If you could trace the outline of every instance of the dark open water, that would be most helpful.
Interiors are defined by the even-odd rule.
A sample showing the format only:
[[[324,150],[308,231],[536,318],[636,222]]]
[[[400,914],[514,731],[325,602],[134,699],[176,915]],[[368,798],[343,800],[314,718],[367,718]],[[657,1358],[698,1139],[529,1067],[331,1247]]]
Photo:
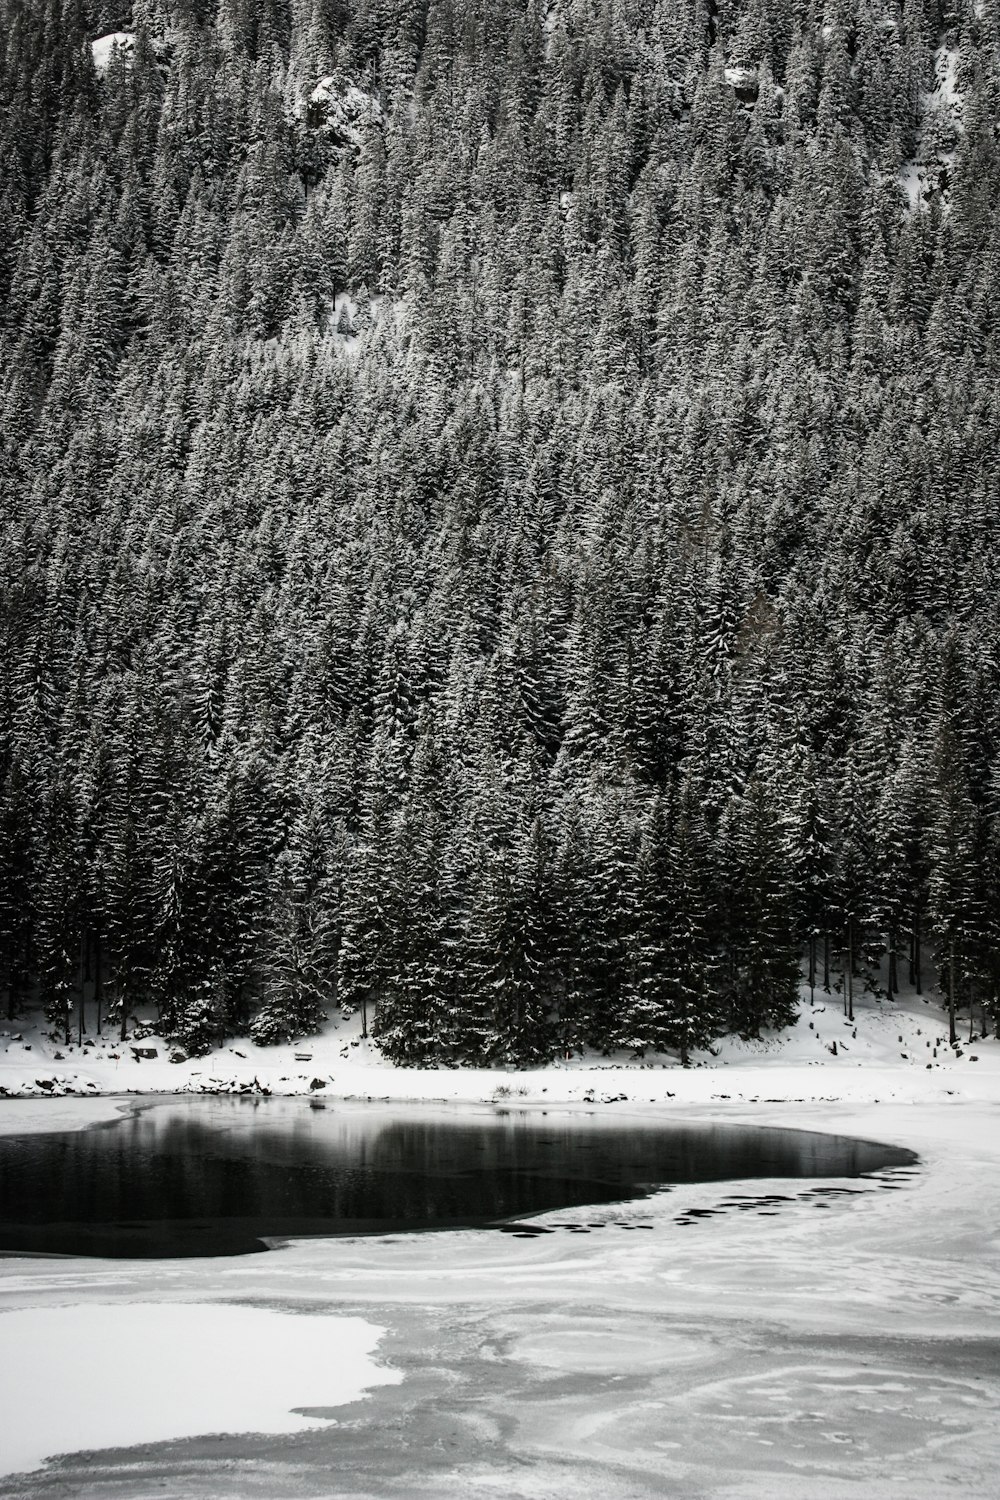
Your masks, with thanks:
[[[262,1239],[494,1225],[547,1210],[636,1199],[668,1185],[770,1177],[850,1177],[914,1163],[913,1154],[891,1146],[804,1131],[670,1122],[570,1112],[344,1104],[312,1109],[305,1100],[198,1098],[154,1103],[114,1121],[77,1132],[0,1137],[0,1251],[135,1257],[230,1255],[265,1249]]]

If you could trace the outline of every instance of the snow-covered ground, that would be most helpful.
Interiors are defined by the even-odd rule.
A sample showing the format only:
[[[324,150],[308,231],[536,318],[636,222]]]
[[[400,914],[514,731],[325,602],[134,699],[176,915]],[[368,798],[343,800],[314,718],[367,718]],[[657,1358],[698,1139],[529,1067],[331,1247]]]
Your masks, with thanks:
[[[0,1363],[0,1410],[3,1414],[3,1436],[0,1440],[0,1475],[36,1468],[54,1449],[72,1451],[114,1446],[126,1432],[132,1444],[145,1444],[215,1432],[285,1433],[320,1426],[324,1418],[301,1408],[331,1408],[357,1401],[368,1387],[400,1380],[399,1374],[375,1364],[370,1357],[382,1331],[356,1317],[304,1316],[243,1305],[144,1303],[102,1305],[88,1302],[78,1306],[31,1307],[4,1312],[0,1321],[5,1357]]]
[[[855,1000],[855,1023],[845,1020],[840,996],[817,990],[814,1005],[804,993],[798,1025],[758,1042],[730,1038],[695,1056],[693,1068],[684,1069],[673,1059],[654,1055],[637,1062],[628,1054],[579,1056],[522,1072],[493,1069],[413,1069],[387,1065],[372,1042],[361,1039],[360,1017],[332,1019],[322,1034],[288,1046],[260,1047],[241,1038],[201,1058],[170,1063],[168,1045],[155,1034],[122,1043],[111,1034],[85,1040],[84,1048],[56,1041],[42,1024],[0,1023],[0,1100],[46,1095],[52,1098],[74,1094],[270,1092],[277,1095],[307,1093],[326,1097],[484,1102],[505,1097],[534,1102],[627,1101],[637,1103],[784,1100],[921,1101],[952,1098],[959,1089],[965,1098],[996,1098],[1000,1087],[1000,1044],[994,1038],[948,1047],[947,1020],[938,1000],[910,995],[893,1004],[867,993]]]
[[[229,1259],[136,1262],[0,1257],[0,1347],[8,1367],[33,1339],[31,1317],[66,1316],[65,1339],[76,1344],[79,1308],[138,1310],[161,1306],[205,1320],[190,1342],[225,1382],[229,1370],[248,1361],[245,1344],[208,1320],[217,1307],[357,1317],[384,1330],[375,1356],[384,1371],[402,1375],[304,1431],[215,1436],[153,1442],[120,1415],[116,1449],[62,1459],[0,1485],[2,1496],[170,1497],[399,1496],[569,1500],[585,1493],[621,1500],[670,1495],[748,1500],[923,1500],[995,1496],[1000,1465],[1000,1135],[1000,1047],[992,1040],[950,1051],[940,1007],[911,997],[895,1008],[866,996],[851,1027],[833,997],[820,996],[789,1034],[756,1045],[730,1042],[689,1070],[586,1059],[523,1073],[394,1070],[381,1065],[349,1023],[297,1048],[265,1053],[239,1044],[199,1063],[137,1062],[115,1047],[54,1059],[55,1044],[26,1031],[32,1051],[0,1037],[0,1081],[18,1091],[60,1073],[61,1085],[112,1091],[260,1084],[305,1092],[322,1077],[325,1096],[502,1100],[505,1109],[565,1101],[577,1108],[807,1128],[889,1141],[917,1151],[920,1165],[861,1183],[758,1182],[684,1187],[633,1204],[549,1214],[537,1239],[470,1231],[298,1242],[270,1253]],[[61,1128],[109,1116],[122,1100],[66,1097],[0,1099],[0,1129]],[[38,1402],[33,1453],[66,1447]],[[145,1358],[128,1362],[135,1381],[160,1359],[155,1337]],[[255,1364],[266,1387],[271,1357],[264,1337]],[[288,1382],[275,1397],[301,1407]],[[111,1345],[109,1379],[125,1363]],[[4,1339],[6,1317],[27,1319]]]

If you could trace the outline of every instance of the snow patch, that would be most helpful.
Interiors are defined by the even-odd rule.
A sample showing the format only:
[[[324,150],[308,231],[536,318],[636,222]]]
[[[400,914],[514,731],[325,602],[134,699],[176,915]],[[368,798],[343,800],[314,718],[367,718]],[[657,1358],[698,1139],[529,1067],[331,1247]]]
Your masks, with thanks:
[[[919,134],[915,156],[900,169],[898,182],[906,200],[907,212],[912,216],[927,209],[935,200],[946,210],[949,200],[949,184],[955,158],[955,148],[964,128],[963,118],[964,100],[958,82],[959,48],[944,42],[936,51],[934,57],[934,87],[921,93]]]
[[[291,1314],[235,1304],[87,1304],[21,1309],[0,1313],[0,1339],[10,1356],[0,1363],[0,1409],[3,1413],[0,1472],[10,1474],[37,1468],[51,1455],[228,1432],[287,1433],[322,1426],[325,1419],[302,1408],[328,1408],[356,1401],[372,1386],[399,1383],[402,1373],[377,1365],[371,1356],[384,1330],[358,1317]]]
[[[117,52],[122,58],[130,60],[134,54],[136,37],[132,32],[112,32],[91,42],[91,49],[95,70],[99,76],[104,76],[108,71],[113,53]]]
[[[935,53],[935,88],[924,98],[932,104],[943,106],[950,114],[957,128],[961,128],[962,97],[958,85],[959,50],[956,46],[941,45]]]
[[[911,160],[905,163],[898,176],[898,181],[906,200],[906,211],[912,217],[928,206],[933,191],[928,172],[926,168]]]
[[[363,288],[353,294],[346,292],[338,293],[329,309],[328,331],[334,342],[346,356],[352,359],[357,358],[363,338],[378,326],[386,316],[393,321],[398,332],[402,327],[404,315],[404,304],[402,300],[393,301],[380,294],[371,295]]]

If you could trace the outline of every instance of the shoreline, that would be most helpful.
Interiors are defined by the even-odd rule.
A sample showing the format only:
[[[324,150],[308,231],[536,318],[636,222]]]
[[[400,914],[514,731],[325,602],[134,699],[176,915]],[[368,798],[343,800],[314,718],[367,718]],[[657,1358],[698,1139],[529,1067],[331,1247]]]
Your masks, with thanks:
[[[165,1042],[151,1034],[125,1046],[110,1038],[90,1039],[84,1049],[57,1044],[40,1024],[22,1023],[18,1032],[0,1030],[0,1131],[6,1116],[32,1101],[65,1117],[70,1100],[114,1101],[198,1096],[305,1097],[319,1102],[556,1105],[655,1107],[775,1106],[1000,1103],[1000,1043],[993,1037],[948,1046],[945,1015],[928,998],[909,995],[891,1004],[877,996],[866,996],[849,1023],[833,999],[802,1000],[797,1026],[750,1043],[727,1037],[711,1052],[700,1053],[686,1069],[677,1060],[588,1055],[527,1068],[401,1067],[386,1063],[360,1032],[358,1020],[332,1020],[321,1034],[302,1042],[265,1049],[237,1039],[205,1057],[168,1062]]]

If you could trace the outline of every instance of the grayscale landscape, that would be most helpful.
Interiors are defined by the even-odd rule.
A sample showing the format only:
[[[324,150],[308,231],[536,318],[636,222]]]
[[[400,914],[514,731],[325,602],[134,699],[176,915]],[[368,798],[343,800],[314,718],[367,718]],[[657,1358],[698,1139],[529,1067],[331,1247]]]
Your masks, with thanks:
[[[1000,1143],[1000,0],[0,0],[0,1496],[96,1499],[643,1500],[991,1500],[1000,1490]]]

